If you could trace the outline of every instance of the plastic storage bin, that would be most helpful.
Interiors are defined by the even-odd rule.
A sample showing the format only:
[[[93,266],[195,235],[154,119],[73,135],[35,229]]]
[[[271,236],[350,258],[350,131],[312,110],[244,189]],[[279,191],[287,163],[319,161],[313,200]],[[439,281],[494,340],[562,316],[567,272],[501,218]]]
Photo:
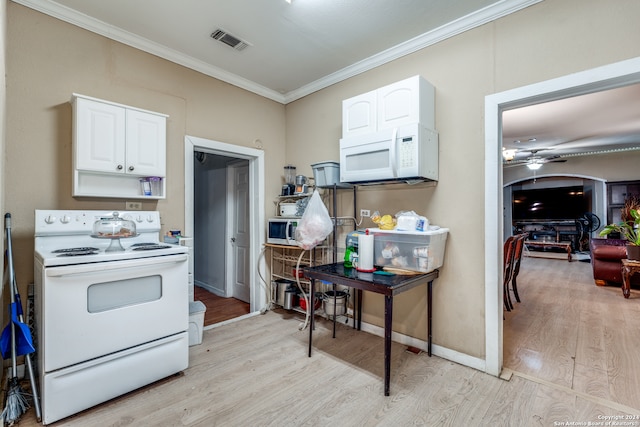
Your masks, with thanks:
[[[315,186],[319,188],[332,187],[337,184],[340,187],[350,187],[349,185],[340,182],[340,162],[330,161],[312,164],[315,183]]]
[[[382,230],[376,228],[367,230],[374,235],[374,266],[385,266],[426,273],[441,267],[443,263],[446,241],[449,229],[441,228],[437,230],[421,232],[413,231]]]
[[[202,343],[203,331],[204,318],[206,310],[206,307],[201,301],[189,302],[189,326],[188,330],[189,338],[189,346],[198,345]]]

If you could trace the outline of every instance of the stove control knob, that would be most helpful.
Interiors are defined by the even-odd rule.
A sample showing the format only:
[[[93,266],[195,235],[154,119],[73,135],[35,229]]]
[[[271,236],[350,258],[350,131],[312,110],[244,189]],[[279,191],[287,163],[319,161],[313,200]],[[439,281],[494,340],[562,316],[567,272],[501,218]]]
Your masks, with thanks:
[[[45,219],[45,221],[47,224],[51,224],[55,223],[56,219],[57,219],[56,217],[52,215],[48,215]]]
[[[147,222],[152,223],[153,223],[154,219],[153,216],[149,215],[147,218]]]
[[[143,220],[142,216],[138,215],[137,217],[136,215],[135,221],[139,223],[142,223],[143,221]]]
[[[71,221],[71,217],[67,215],[63,215],[60,219],[60,222],[64,224],[66,224],[70,222]]]

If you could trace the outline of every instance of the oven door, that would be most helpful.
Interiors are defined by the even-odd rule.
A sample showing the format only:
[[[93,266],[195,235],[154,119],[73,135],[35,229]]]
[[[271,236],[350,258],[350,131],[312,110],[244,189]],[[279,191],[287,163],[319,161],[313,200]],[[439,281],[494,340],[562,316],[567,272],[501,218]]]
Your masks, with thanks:
[[[188,278],[187,253],[138,259],[44,268],[41,279],[41,294],[42,326],[39,337],[43,342],[43,369],[48,372],[186,331],[188,327]]]

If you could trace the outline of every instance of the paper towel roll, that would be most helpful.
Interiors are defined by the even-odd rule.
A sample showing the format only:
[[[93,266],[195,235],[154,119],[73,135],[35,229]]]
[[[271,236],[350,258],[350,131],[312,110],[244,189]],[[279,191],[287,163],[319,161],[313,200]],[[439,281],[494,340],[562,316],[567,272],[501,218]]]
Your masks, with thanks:
[[[375,271],[373,263],[374,257],[374,235],[363,235],[358,235],[358,263],[357,270],[361,271],[370,272]]]

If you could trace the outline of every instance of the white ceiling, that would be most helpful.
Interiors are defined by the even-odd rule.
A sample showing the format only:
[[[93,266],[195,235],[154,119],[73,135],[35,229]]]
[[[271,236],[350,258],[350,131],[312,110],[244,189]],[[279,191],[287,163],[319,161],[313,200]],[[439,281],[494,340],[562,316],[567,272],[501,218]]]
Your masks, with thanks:
[[[292,0],[291,4],[283,0],[12,0],[18,3],[105,36],[191,68],[280,102],[286,103],[439,41],[526,7],[542,0]],[[241,52],[209,37],[218,27],[251,45]]]
[[[543,0],[292,0],[291,4],[283,0],[14,0],[18,3],[99,34],[193,69],[284,104],[442,40]],[[640,85],[536,105],[505,112],[503,119],[503,140],[505,148],[517,149],[516,163],[523,162],[537,149],[537,157],[560,156],[640,145]],[[241,52],[209,37],[217,29],[222,29],[250,45]]]
[[[640,150],[640,84],[628,86],[534,105],[503,112],[503,148],[517,150],[513,164],[523,164],[533,155],[546,159],[558,157],[564,161],[574,156],[626,150]]]

